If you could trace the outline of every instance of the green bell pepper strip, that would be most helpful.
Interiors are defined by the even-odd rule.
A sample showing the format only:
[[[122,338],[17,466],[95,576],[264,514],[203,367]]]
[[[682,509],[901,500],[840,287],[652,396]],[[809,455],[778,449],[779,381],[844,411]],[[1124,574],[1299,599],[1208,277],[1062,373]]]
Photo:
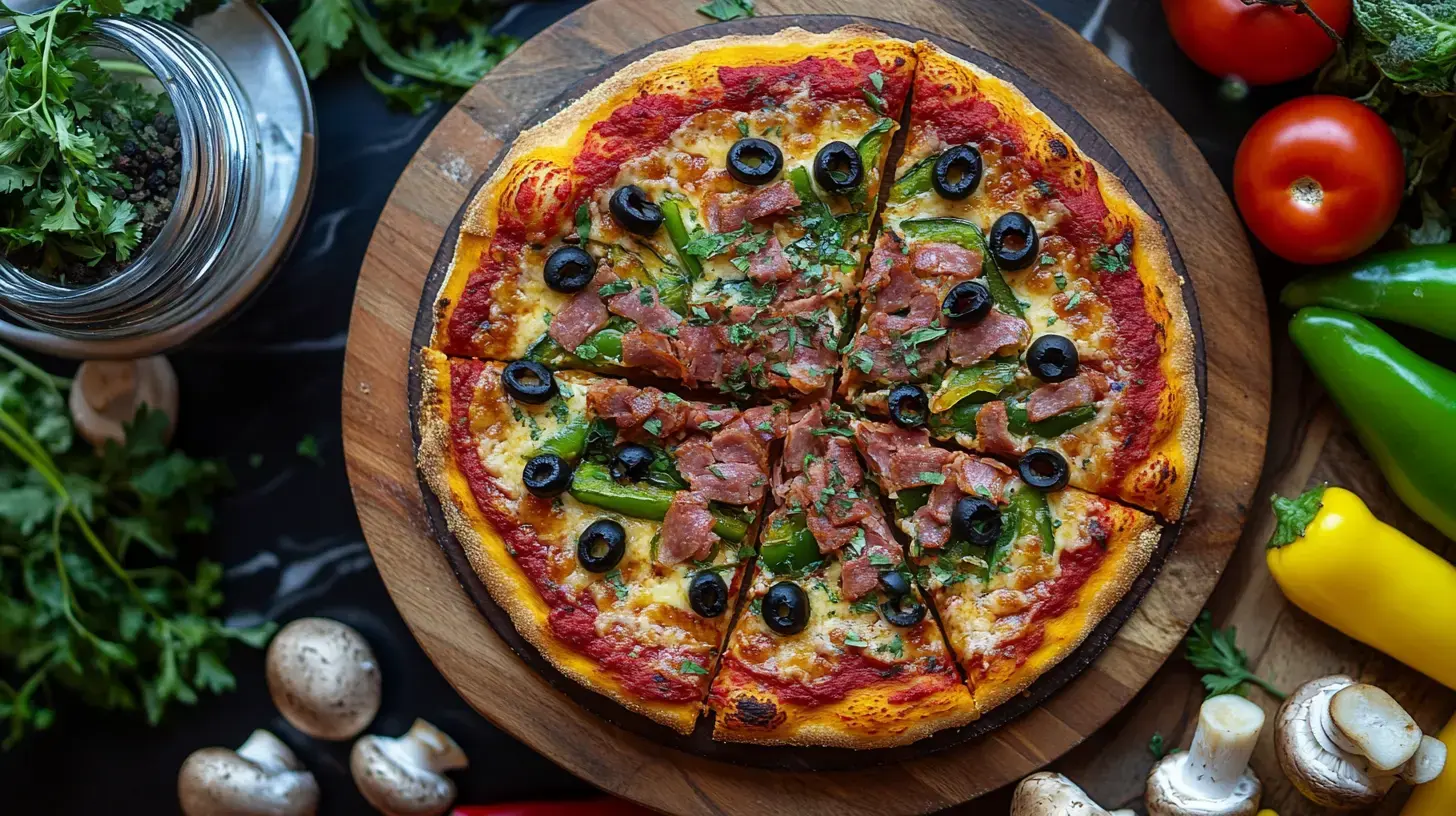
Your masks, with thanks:
[[[591,370],[599,370],[619,365],[621,361],[623,329],[609,325],[590,336],[577,348],[576,352],[583,352],[589,356],[567,350],[548,334],[543,335],[528,348],[524,358],[541,363],[551,369],[583,368]]]
[[[583,417],[578,416],[559,426],[541,442],[533,456],[548,454],[554,454],[566,460],[576,460],[585,450],[590,423]]]
[[[948,411],[940,413],[932,412],[928,420],[929,430],[938,439],[946,439],[959,434],[975,437],[976,431],[976,417],[984,403],[971,400],[961,400]]]
[[[1013,494],[1011,503],[1016,506],[1019,523],[1018,536],[1035,535],[1042,543],[1043,552],[1049,554],[1053,552],[1055,547],[1054,528],[1050,506],[1044,493],[1029,486],[1023,486]]]
[[[676,199],[669,198],[662,201],[659,206],[663,212],[666,230],[679,262],[687,272],[690,280],[700,279],[702,273],[701,264],[697,258],[687,253],[685,249],[691,239],[681,209],[682,203]]]
[[[597,463],[583,462],[577,466],[568,492],[579,501],[631,517],[660,521],[665,518],[669,505],[676,491],[642,483],[624,485],[613,480],[605,467]],[[721,510],[715,508],[711,511],[715,517],[713,532],[728,542],[742,543],[750,524],[740,517],[736,518]]]
[[[789,178],[796,194],[805,210],[811,212],[816,208],[823,208],[827,211],[827,207],[819,197],[805,166],[801,165],[793,168],[789,173]],[[828,217],[833,217],[831,212]]]
[[[994,261],[980,228],[972,222],[963,219],[943,217],[906,220],[900,223],[899,227],[910,240],[947,242],[981,253],[983,260],[983,274],[995,305],[1007,314],[1018,317],[1025,317],[1022,305],[1005,281]]]
[[[940,388],[930,400],[929,408],[932,413],[942,413],[949,410],[964,400],[970,399],[975,402],[985,402],[997,397],[1009,386],[1013,384],[1020,367],[1019,359],[998,359],[994,358],[966,368],[953,369],[944,379]]]
[[[902,202],[931,190],[934,165],[940,156],[932,155],[921,160],[914,165],[901,177],[893,184],[889,198],[891,202]]]
[[[764,566],[776,576],[802,571],[822,559],[816,540],[807,527],[802,513],[780,516],[770,524],[762,539],[759,554]]]
[[[982,579],[988,582],[1011,552],[1022,531],[1022,506],[1015,501],[1001,509],[1001,531],[988,556],[986,569],[981,573]]]
[[[1037,422],[1028,422],[1024,402],[1007,400],[1008,429],[1011,433],[1022,436],[1033,436],[1043,438],[1053,438],[1062,434],[1095,418],[1098,412],[1096,405],[1084,405]]]
[[[919,486],[899,490],[895,497],[895,505],[897,518],[908,518],[917,510],[928,502],[930,490],[930,486]]]
[[[1419,328],[1456,340],[1456,244],[1440,244],[1371,255],[1337,269],[1300,278],[1286,286],[1281,295],[1281,302],[1292,310],[1317,305],[1346,310]]]
[[[893,129],[895,124],[894,120],[887,118],[881,118],[861,137],[856,146],[856,150],[860,157],[866,177],[872,168],[877,167],[884,148],[887,136]]]
[[[1309,365],[1354,428],[1361,442],[1404,503],[1448,537],[1456,541],[1456,482],[1452,469],[1456,461],[1456,374],[1419,356],[1369,321],[1351,313],[1320,307],[1305,307],[1296,314],[1290,324],[1290,335]]]

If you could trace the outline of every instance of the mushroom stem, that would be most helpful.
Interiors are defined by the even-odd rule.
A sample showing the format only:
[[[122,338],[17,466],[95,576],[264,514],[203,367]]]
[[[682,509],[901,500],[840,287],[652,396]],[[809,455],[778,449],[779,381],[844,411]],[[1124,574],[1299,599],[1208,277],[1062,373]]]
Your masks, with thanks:
[[[301,768],[292,750],[276,736],[269,731],[258,729],[251,733],[247,739],[236,751],[237,756],[252,762],[270,774],[276,774],[291,770],[297,770]]]
[[[1238,695],[1227,694],[1210,698],[1203,704],[1187,762],[1183,766],[1183,783],[1188,790],[1203,799],[1221,800],[1232,794],[1249,762],[1265,719],[1264,711],[1257,705]]]
[[[402,765],[426,769],[436,774],[468,767],[468,761],[463,751],[455,741],[431,724],[418,718],[406,733],[397,739],[381,741],[381,751]]]
[[[1076,814],[1080,816],[1136,816],[1132,811],[1124,809],[1110,813],[1096,803],[1090,796],[1071,780],[1062,774],[1047,772],[1038,772],[1027,777],[1019,783],[1014,793],[1010,812],[1012,816],[1061,816],[1065,814]]]

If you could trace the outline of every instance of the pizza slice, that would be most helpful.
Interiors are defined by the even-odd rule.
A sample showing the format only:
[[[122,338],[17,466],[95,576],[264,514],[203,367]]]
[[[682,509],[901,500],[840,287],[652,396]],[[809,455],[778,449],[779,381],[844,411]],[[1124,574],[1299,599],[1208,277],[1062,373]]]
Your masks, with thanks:
[[[756,574],[725,650],[708,704],[716,714],[716,740],[865,748],[906,744],[940,729],[965,724],[977,716],[972,700],[949,655],[935,618],[930,614],[855,451],[846,414],[824,401],[805,410],[789,428],[774,485],[777,507],[765,522]]]
[[[788,411],[779,403],[742,410],[688,401],[664,392],[578,372],[553,373],[536,362],[507,363],[448,358],[428,348],[422,352],[421,470],[441,501],[448,524],[496,602],[509,613],[519,632],[563,674],[631,709],[685,733],[694,727],[753,545],[750,532],[767,487],[769,447],[787,431]]]
[[[970,685],[977,710],[982,714],[1013,697],[1075,649],[1131,587],[1156,548],[1161,530],[1152,516],[1087,492],[1054,484],[1044,489],[1033,487],[1000,461],[934,446],[927,432],[861,419],[854,422],[855,442],[878,485],[894,502],[897,525],[910,538],[909,553],[918,581],[927,591]],[[1034,451],[1022,458],[1022,472],[1037,455]]]
[[[1033,448],[1053,449],[1065,459],[1072,485],[1146,508],[1174,521],[1182,514],[1199,445],[1199,415],[1191,326],[1162,233],[1111,173],[1080,153],[1072,139],[1010,84],[927,43],[920,43],[906,144],[883,217],[884,228],[861,285],[865,311],[844,363],[843,392],[853,404],[983,453],[1015,457]]]
[[[658,54],[636,63],[520,138],[469,206],[451,270],[437,301],[434,346],[450,354],[495,359],[531,359],[554,367],[621,372],[744,396],[754,393],[814,394],[832,382],[845,315],[868,249],[867,233],[878,195],[881,171],[913,73],[913,46],[860,26],[850,26],[824,35],[792,28],[769,37],[713,39]]]

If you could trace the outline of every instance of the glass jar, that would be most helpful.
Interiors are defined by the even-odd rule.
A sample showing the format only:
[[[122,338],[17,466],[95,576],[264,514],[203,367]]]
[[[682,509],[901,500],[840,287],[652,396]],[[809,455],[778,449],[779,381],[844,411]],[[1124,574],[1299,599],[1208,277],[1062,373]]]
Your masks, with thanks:
[[[156,237],[120,273],[91,285],[68,287],[38,279],[0,258],[0,304],[22,326],[0,322],[0,338],[48,352],[73,357],[141,357],[172,349],[229,316],[261,287],[287,250],[302,219],[312,189],[314,134],[312,104],[295,56],[284,46],[288,66],[258,58],[260,50],[271,51],[276,62],[283,34],[263,12],[246,2],[235,2],[195,22],[192,30],[132,15],[96,20],[97,45],[127,53],[147,68],[170,98],[180,136],[180,181],[172,212]],[[258,39],[258,21],[266,21],[272,43]],[[8,32],[10,24],[0,24],[0,36]],[[252,100],[265,101],[261,111]]]

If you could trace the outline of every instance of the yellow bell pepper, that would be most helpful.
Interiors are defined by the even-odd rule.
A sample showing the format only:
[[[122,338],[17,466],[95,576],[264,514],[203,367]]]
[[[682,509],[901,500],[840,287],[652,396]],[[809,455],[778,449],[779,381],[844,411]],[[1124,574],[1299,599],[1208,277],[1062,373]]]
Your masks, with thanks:
[[[1448,756],[1447,763],[1441,774],[1431,782],[1415,787],[1411,796],[1401,811],[1399,816],[1449,816],[1456,813],[1456,716],[1453,717],[1436,737],[1447,746]]]
[[[1261,809],[1255,816],[1279,816],[1276,812],[1271,809]]]
[[[1340,488],[1320,486],[1295,499],[1273,498],[1278,525],[1265,553],[1269,569],[1286,597],[1301,609],[1352,638],[1373,647],[1449,687],[1456,688],[1456,566],[1374,517],[1357,495]]]

